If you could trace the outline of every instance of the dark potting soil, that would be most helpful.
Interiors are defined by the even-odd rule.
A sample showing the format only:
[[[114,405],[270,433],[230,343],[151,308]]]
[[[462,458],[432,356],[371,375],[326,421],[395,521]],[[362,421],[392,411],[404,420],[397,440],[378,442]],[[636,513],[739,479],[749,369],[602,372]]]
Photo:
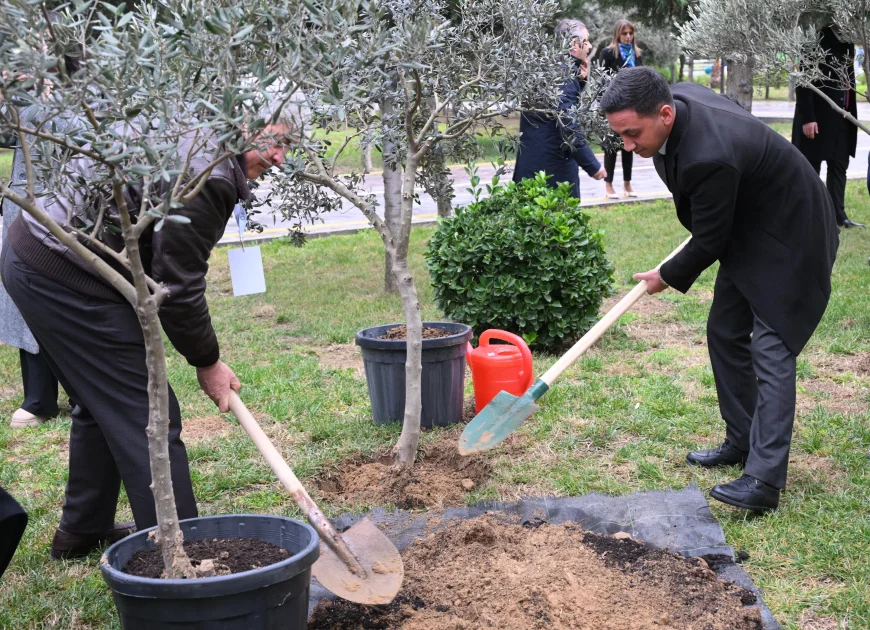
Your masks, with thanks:
[[[198,566],[201,561],[210,559],[214,561],[216,566],[221,565],[228,568],[230,573],[238,573],[270,565],[289,558],[288,551],[269,542],[253,539],[211,539],[184,541],[184,548],[194,566]],[[122,569],[124,573],[147,578],[161,578],[164,570],[163,560],[156,548],[136,552]]]
[[[406,325],[403,324],[390,329],[384,334],[379,337],[379,339],[396,340],[405,340],[407,336],[407,332]],[[458,333],[452,332],[437,328],[424,326],[422,330],[422,338],[426,339],[448,337]]]
[[[653,628],[689,630],[761,630],[760,610],[744,608],[747,591],[731,583],[720,581],[705,561],[654,548],[632,539],[593,535],[573,524],[554,525],[536,520],[525,526],[505,523],[486,515],[461,522],[420,539],[402,553],[405,566],[405,582],[399,596],[389,606],[364,607],[341,600],[322,600],[309,619],[309,630],[531,630],[575,630],[582,627],[600,630],[649,630]]]

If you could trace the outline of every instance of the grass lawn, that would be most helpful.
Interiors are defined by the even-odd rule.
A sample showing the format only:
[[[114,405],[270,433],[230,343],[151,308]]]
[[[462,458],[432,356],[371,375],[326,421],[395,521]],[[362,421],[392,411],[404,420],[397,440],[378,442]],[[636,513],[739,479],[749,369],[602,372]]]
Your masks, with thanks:
[[[11,173],[14,150],[8,149],[0,149],[0,179],[8,178]]]
[[[738,474],[737,470],[709,472],[684,465],[685,452],[699,445],[717,445],[724,434],[704,342],[705,320],[712,294],[714,270],[708,270],[686,297],[669,290],[660,298],[648,297],[562,378],[543,401],[543,409],[520,429],[523,447],[491,451],[494,476],[467,496],[469,502],[537,495],[623,494],[641,490],[679,488],[695,483],[705,490]],[[799,401],[788,487],[779,511],[761,518],[711,502],[730,544],[750,554],[744,566],[761,588],[776,617],[789,628],[870,627],[870,356],[869,229],[843,233],[831,305],[814,339],[799,359]],[[244,384],[243,397],[305,484],[344,458],[386,448],[398,437],[398,427],[377,427],[370,421],[366,387],[351,343],[358,328],[402,319],[399,300],[381,292],[383,264],[378,237],[369,231],[357,235],[316,239],[299,250],[280,240],[262,246],[269,292],[256,296],[233,298],[225,249],[215,253],[209,277],[209,299],[223,354]],[[65,415],[37,429],[12,432],[6,421],[21,402],[17,351],[0,346],[0,483],[23,503],[32,519],[18,552],[0,586],[0,628],[118,628],[111,597],[97,570],[98,553],[80,562],[49,561],[48,548],[62,506],[70,419]],[[199,392],[193,369],[170,350],[170,377],[181,403],[195,489],[202,515],[246,512],[297,515],[297,510],[240,428]],[[615,265],[618,292],[629,289],[631,272],[649,269],[684,237],[670,202],[591,209],[594,223],[605,230],[608,254]],[[433,228],[414,230],[411,252],[424,318],[438,318],[421,255]],[[847,199],[850,218],[870,223],[870,202],[863,182],[851,182]],[[539,354],[534,358],[538,375],[557,357]],[[125,501],[117,520],[131,518]],[[324,509],[333,516],[338,508],[323,502]]]

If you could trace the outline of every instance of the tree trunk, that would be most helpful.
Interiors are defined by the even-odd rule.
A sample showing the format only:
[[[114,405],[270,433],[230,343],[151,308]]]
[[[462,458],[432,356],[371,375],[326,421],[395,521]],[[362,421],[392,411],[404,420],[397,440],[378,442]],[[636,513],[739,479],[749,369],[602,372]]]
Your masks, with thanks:
[[[747,111],[751,113],[753,96],[753,69],[751,65],[731,61],[729,64],[729,74],[727,83],[728,97],[733,99]]]
[[[676,80],[676,64],[675,62],[670,65],[670,79],[669,83],[672,85],[675,84]]]
[[[765,73],[765,100],[769,100],[770,96],[770,80],[769,71]]]
[[[788,102],[795,102],[795,80],[793,75],[789,74],[788,83]]]
[[[404,188],[401,207],[401,230],[395,250],[395,256],[393,262],[393,272],[402,300],[407,333],[406,340],[407,353],[405,370],[406,384],[405,397],[406,401],[401,435],[394,449],[397,465],[403,468],[409,468],[413,466],[418,448],[421,430],[422,397],[421,392],[422,368],[422,322],[420,308],[414,280],[407,263],[413,204],[413,194],[417,165],[415,159],[409,155],[404,171]]]
[[[722,77],[721,62],[719,59],[715,59],[713,64],[710,77],[710,88],[714,90],[720,88]]]
[[[121,193],[121,184],[114,181],[114,194],[118,205],[130,269],[137,296],[137,303],[133,305],[143,332],[148,376],[149,422],[146,428],[149,450],[152,493],[154,497],[158,527],[156,542],[161,552],[167,579],[195,578],[196,574],[183,547],[183,535],[180,528],[171,476],[168,439],[169,423],[169,406],[165,348],[158,314],[161,294],[152,295],[146,282],[146,277],[139,250],[139,246],[126,204]]]
[[[392,143],[385,140],[383,147],[383,154],[385,158],[382,177],[384,185],[384,220],[394,238],[401,238],[402,188],[402,171],[400,167],[395,165],[391,166],[386,163],[386,156],[391,154],[396,148]],[[387,293],[397,293],[400,289],[394,273],[394,262],[391,258],[389,249],[385,249],[385,258],[384,289]],[[380,104],[382,116],[386,117],[393,114],[395,110],[395,102],[385,100]]]
[[[683,75],[686,58],[684,54],[681,54],[679,58],[679,71],[677,79],[677,82],[683,82]]]
[[[365,174],[371,173],[374,169],[373,170],[372,157],[372,148],[370,144],[365,144],[360,146],[361,152],[361,164],[362,172]]]
[[[720,78],[719,88],[720,94],[725,95],[727,77],[730,75],[729,64],[724,58],[720,64],[721,77]]]
[[[694,59],[689,57],[688,62],[688,78],[689,82],[694,82]]]
[[[865,97],[870,103],[870,45],[869,47],[870,41],[864,41],[863,44],[864,55],[862,64],[864,70],[867,88],[865,90]]]
[[[148,376],[149,420],[146,430],[149,445],[150,465],[152,480],[151,487],[155,502],[158,530],[157,542],[162,556],[167,577],[171,579],[197,577],[183,546],[183,535],[179,525],[171,474],[168,439],[169,421],[168,379],[166,369],[165,348],[158,315],[158,308],[153,298],[148,298],[145,303],[136,310],[144,335]]]

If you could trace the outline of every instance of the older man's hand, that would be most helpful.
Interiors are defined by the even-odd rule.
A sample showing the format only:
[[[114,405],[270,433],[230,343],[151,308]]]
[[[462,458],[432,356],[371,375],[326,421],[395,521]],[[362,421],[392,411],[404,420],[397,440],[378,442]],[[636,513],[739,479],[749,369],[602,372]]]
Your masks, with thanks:
[[[633,279],[640,281],[647,281],[647,293],[651,295],[662,291],[669,287],[662,281],[658,269],[654,269],[647,272],[634,274]]]
[[[221,412],[225,413],[229,411],[229,401],[230,389],[238,393],[242,387],[234,372],[225,364],[219,360],[211,366],[203,368],[197,368],[197,376],[201,389],[211,400],[215,402]]]

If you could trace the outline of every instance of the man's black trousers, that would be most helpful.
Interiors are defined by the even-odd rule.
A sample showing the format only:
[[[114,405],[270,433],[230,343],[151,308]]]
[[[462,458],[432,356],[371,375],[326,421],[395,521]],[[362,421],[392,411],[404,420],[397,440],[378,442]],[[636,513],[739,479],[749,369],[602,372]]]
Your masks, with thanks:
[[[737,448],[749,453],[745,473],[781,489],[785,487],[796,404],[796,358],[772,328],[752,310],[751,306],[721,267],[715,283],[713,302],[707,324],[708,347],[722,416],[726,423],[726,439]]]
[[[79,407],[72,416],[69,452],[69,474],[60,529],[71,533],[100,534],[112,530],[120,487],[123,481],[138,530],[157,525],[153,496],[149,486],[151,479],[146,431],[148,420],[147,377],[143,334],[132,307],[125,302],[114,302],[81,294],[41,274],[19,259],[11,247],[6,247],[1,276],[6,288],[38,342],[42,353],[65,390],[76,393]],[[192,489],[186,451],[181,438],[181,420],[178,402],[171,387],[169,393],[169,444],[172,478],[179,519],[197,517],[197,509]]]
[[[840,122],[839,129],[835,128],[830,131],[825,130],[824,132],[837,134],[837,139],[832,156],[825,161],[827,165],[826,186],[834,207],[837,225],[842,226],[848,217],[845,208],[845,192],[847,181],[847,172],[850,160],[849,149],[849,128],[851,124],[848,120],[844,119]],[[809,160],[815,171],[820,174],[822,160]]]

